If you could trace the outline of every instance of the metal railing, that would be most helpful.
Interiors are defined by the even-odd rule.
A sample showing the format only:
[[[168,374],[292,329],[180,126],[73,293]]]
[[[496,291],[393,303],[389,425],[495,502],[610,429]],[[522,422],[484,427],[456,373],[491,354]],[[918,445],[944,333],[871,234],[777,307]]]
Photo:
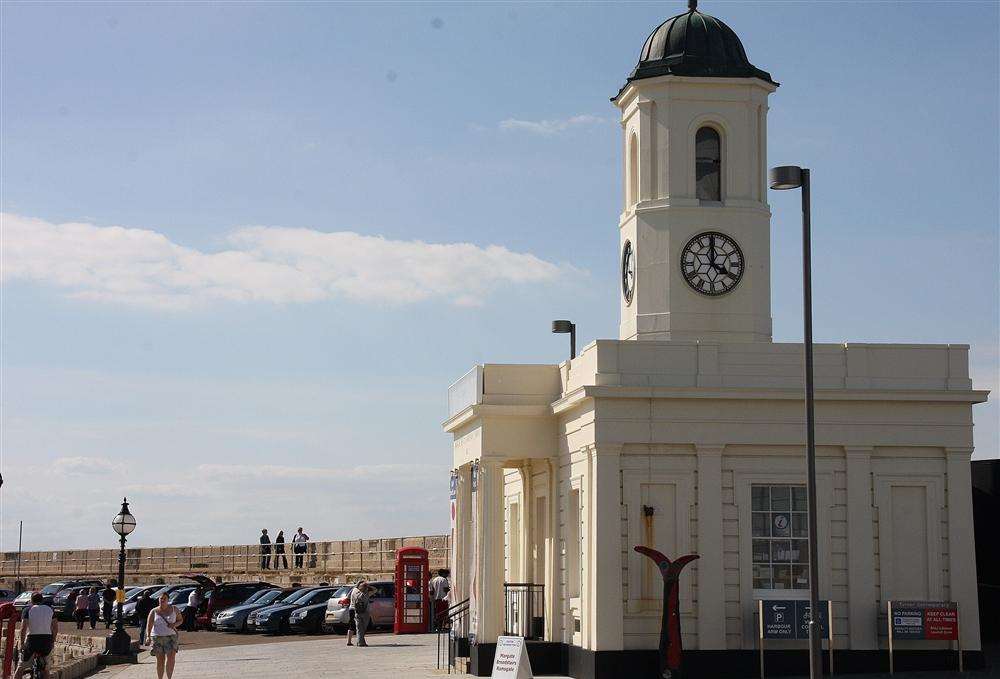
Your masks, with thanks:
[[[504,635],[521,636],[528,640],[539,640],[544,638],[544,585],[532,583],[504,583],[505,610],[504,608]]]
[[[285,557],[291,572],[309,570],[329,572],[369,574],[390,573],[394,570],[395,550],[405,546],[419,546],[428,549],[432,569],[447,567],[450,552],[448,535],[316,542],[308,542],[306,554],[295,554],[291,543],[286,543]],[[233,573],[265,573],[286,571],[280,554],[261,554],[260,543],[244,545],[126,549],[126,571],[132,575],[188,572]],[[18,573],[20,578],[43,576],[107,576],[117,570],[118,549],[99,550],[70,550],[20,553],[5,552],[0,563],[0,575],[11,577]],[[263,557],[270,556],[270,569],[263,569]],[[302,556],[302,569],[296,569],[297,556]]]
[[[464,600],[450,607],[435,621],[437,625],[437,670],[447,668],[447,673],[451,674],[453,669],[457,673],[468,673],[468,659],[470,655],[469,624],[469,599]]]

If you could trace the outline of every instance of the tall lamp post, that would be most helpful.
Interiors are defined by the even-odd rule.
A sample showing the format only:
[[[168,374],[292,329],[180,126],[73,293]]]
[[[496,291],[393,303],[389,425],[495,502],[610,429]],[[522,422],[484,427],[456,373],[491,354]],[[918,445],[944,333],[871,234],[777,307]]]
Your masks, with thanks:
[[[576,324],[568,320],[554,320],[552,323],[552,332],[559,334],[570,333],[570,360],[576,357]]]
[[[136,520],[129,510],[127,498],[124,498],[120,511],[112,522],[112,527],[120,537],[118,588],[116,599],[116,620],[114,633],[106,639],[106,654],[123,656],[131,654],[131,639],[124,627],[123,610],[125,569],[126,552],[125,554],[126,537],[136,528]]]
[[[769,175],[770,188],[776,190],[801,189],[802,213],[803,283],[805,382],[805,405],[807,444],[807,468],[809,576],[810,597],[809,648],[810,678],[815,679],[823,676],[820,628],[818,624],[819,612],[816,475],[813,357],[811,266],[810,169],[794,166],[780,166],[771,169]]]

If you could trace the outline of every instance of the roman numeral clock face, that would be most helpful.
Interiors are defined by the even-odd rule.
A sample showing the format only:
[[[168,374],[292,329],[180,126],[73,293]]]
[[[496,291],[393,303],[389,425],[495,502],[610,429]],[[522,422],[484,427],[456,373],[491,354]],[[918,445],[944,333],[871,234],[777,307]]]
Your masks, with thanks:
[[[723,295],[733,290],[741,280],[745,266],[743,253],[737,243],[727,235],[717,232],[703,232],[690,239],[681,252],[680,262],[682,274],[689,286],[697,292],[711,296]]]

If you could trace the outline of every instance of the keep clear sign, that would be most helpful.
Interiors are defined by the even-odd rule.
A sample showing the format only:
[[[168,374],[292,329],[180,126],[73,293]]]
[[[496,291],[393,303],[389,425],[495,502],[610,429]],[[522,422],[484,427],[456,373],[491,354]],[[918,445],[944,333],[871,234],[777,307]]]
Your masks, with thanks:
[[[523,638],[515,636],[498,636],[495,658],[491,675],[491,679],[532,679],[533,676],[530,663]]]

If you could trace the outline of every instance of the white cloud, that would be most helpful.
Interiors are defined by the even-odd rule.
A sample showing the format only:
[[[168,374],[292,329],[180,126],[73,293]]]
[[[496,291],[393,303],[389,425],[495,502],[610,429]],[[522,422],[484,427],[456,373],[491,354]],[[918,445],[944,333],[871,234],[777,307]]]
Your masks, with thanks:
[[[72,457],[62,457],[55,459],[52,463],[52,472],[67,476],[102,475],[116,473],[122,469],[120,465],[106,458],[98,457],[74,456]]]
[[[351,467],[310,467],[275,465],[237,465],[203,464],[198,467],[198,477],[202,479],[214,479],[295,480],[316,479],[394,481],[411,479],[442,478],[447,474],[447,468],[424,464],[390,464],[362,465]]]
[[[468,243],[440,244],[395,240],[349,232],[323,232],[310,229],[256,226],[237,229],[225,237],[229,248],[218,252],[206,252],[176,244],[157,231],[80,223],[59,224],[3,212],[2,276],[4,280],[28,280],[63,288],[72,298],[155,308],[184,309],[222,302],[306,303],[341,297],[397,304],[437,299],[461,306],[481,304],[488,295],[505,286],[554,282],[573,271],[571,266],[554,264],[529,253],[518,253],[496,245],[482,247]]]
[[[533,121],[509,118],[501,121],[498,126],[503,130],[522,131],[542,135],[549,136],[564,132],[574,128],[603,123],[605,119],[597,116],[586,114],[582,114],[563,119],[557,119]]]

